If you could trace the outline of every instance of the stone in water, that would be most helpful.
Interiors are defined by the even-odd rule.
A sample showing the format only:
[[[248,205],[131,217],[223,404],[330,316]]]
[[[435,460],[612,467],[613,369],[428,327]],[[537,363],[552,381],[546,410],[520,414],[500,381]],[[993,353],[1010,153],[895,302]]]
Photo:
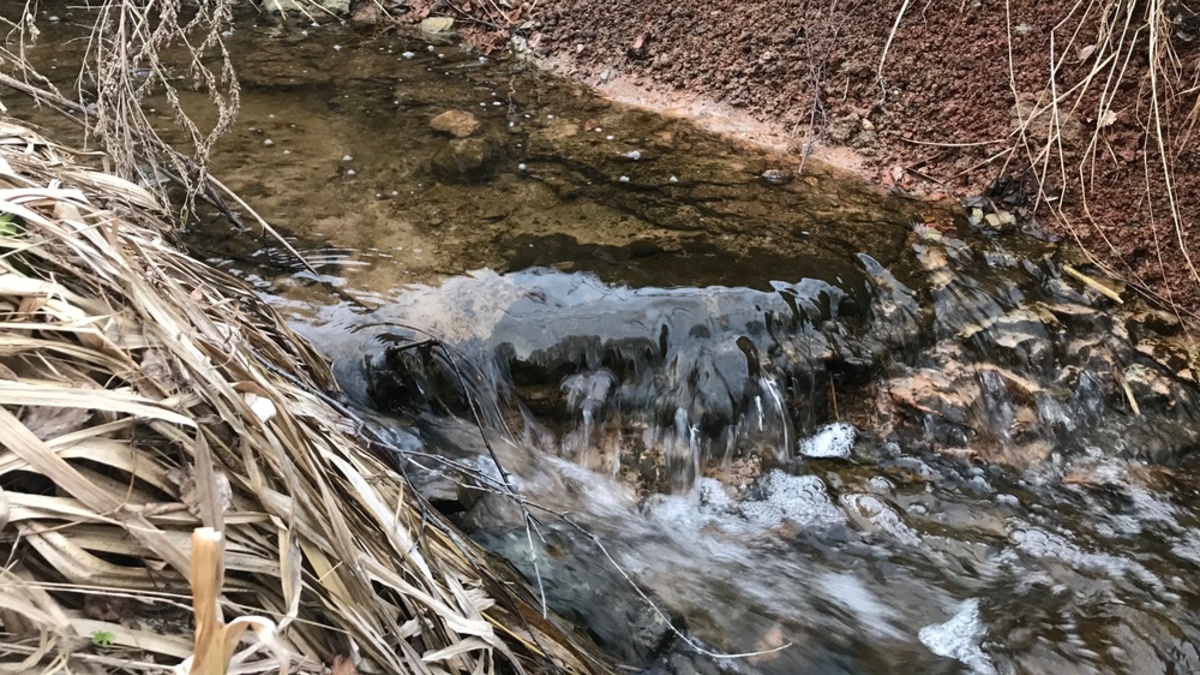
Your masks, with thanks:
[[[421,31],[428,34],[440,34],[448,32],[452,30],[454,25],[454,19],[446,17],[430,17],[423,20],[420,25]]]
[[[472,113],[458,110],[447,110],[434,117],[430,123],[431,128],[437,131],[449,134],[457,138],[465,138],[474,134],[480,128],[480,122]]]

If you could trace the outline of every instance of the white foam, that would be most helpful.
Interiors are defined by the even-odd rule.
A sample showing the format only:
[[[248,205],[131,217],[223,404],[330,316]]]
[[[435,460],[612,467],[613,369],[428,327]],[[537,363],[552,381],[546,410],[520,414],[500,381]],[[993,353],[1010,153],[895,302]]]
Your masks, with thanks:
[[[960,604],[957,613],[944,623],[927,625],[919,630],[918,638],[933,654],[954,659],[962,663],[977,675],[993,675],[997,672],[990,658],[981,650],[980,645],[987,632],[980,616],[978,599],[969,599]]]
[[[800,454],[812,458],[843,458],[849,456],[857,434],[855,427],[847,423],[838,422],[826,425],[813,436],[800,442],[799,450]]]
[[[1094,553],[1083,550],[1063,536],[1036,528],[1016,520],[1016,525],[1010,534],[1010,538],[1021,552],[1034,557],[1059,561],[1067,564],[1077,571],[1090,571],[1103,573],[1113,577],[1129,575],[1156,589],[1163,590],[1163,584],[1152,572],[1138,562],[1106,553]]]
[[[761,479],[760,485],[763,495],[761,500],[743,502],[738,509],[750,524],[765,529],[776,528],[788,522],[803,528],[828,526],[845,523],[845,515],[831,501],[822,482],[818,477],[809,475],[791,475],[778,470],[774,470]]]

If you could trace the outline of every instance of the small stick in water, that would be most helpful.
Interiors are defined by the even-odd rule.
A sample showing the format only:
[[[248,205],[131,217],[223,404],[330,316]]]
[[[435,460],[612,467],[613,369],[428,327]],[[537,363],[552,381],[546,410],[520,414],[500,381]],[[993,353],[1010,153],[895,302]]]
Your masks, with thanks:
[[[1118,293],[1089,276],[1082,273],[1069,264],[1064,264],[1063,269],[1066,273],[1080,281],[1086,285],[1119,304],[1124,304],[1122,299]]]

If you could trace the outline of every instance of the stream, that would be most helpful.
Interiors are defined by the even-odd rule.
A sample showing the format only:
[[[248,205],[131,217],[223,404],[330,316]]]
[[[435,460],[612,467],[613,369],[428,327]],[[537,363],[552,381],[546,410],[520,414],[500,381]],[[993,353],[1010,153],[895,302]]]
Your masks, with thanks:
[[[885,192],[816,164],[807,165],[703,132],[686,121],[611,104],[508,55],[479,56],[444,38],[247,15],[228,39],[242,83],[242,112],[235,130],[219,144],[212,170],[280,228],[314,266],[307,270],[268,238],[209,217],[183,235],[193,254],[252,283],[331,359],[348,400],[397,448],[417,489],[476,539],[523,572],[539,602],[588,631],[612,657],[642,673],[1200,673],[1200,479],[1192,452],[1200,443],[1196,350],[1176,317],[1131,298],[1121,306],[1069,273],[1070,254],[1035,236],[972,225],[960,210]],[[30,53],[68,86],[78,62],[84,11],[62,9]],[[4,98],[10,114],[41,122],[65,138],[78,133],[23,100]],[[445,111],[460,111],[454,130],[435,130],[430,122]]]

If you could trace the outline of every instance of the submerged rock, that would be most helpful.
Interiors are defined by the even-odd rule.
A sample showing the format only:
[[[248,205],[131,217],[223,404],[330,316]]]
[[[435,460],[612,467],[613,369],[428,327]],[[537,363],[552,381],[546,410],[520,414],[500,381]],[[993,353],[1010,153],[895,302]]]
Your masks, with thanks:
[[[455,22],[453,18],[445,17],[430,17],[421,21],[420,26],[420,30],[424,33],[435,35],[439,35],[447,33],[453,30]]]
[[[434,117],[430,122],[430,127],[436,131],[448,134],[458,138],[464,138],[472,136],[480,128],[481,124],[474,114],[466,111],[456,110],[447,110]]]
[[[500,145],[491,139],[471,137],[451,140],[448,145],[433,156],[430,161],[431,172],[439,182],[454,184],[476,184],[488,181],[494,173],[497,164],[503,155]]]

